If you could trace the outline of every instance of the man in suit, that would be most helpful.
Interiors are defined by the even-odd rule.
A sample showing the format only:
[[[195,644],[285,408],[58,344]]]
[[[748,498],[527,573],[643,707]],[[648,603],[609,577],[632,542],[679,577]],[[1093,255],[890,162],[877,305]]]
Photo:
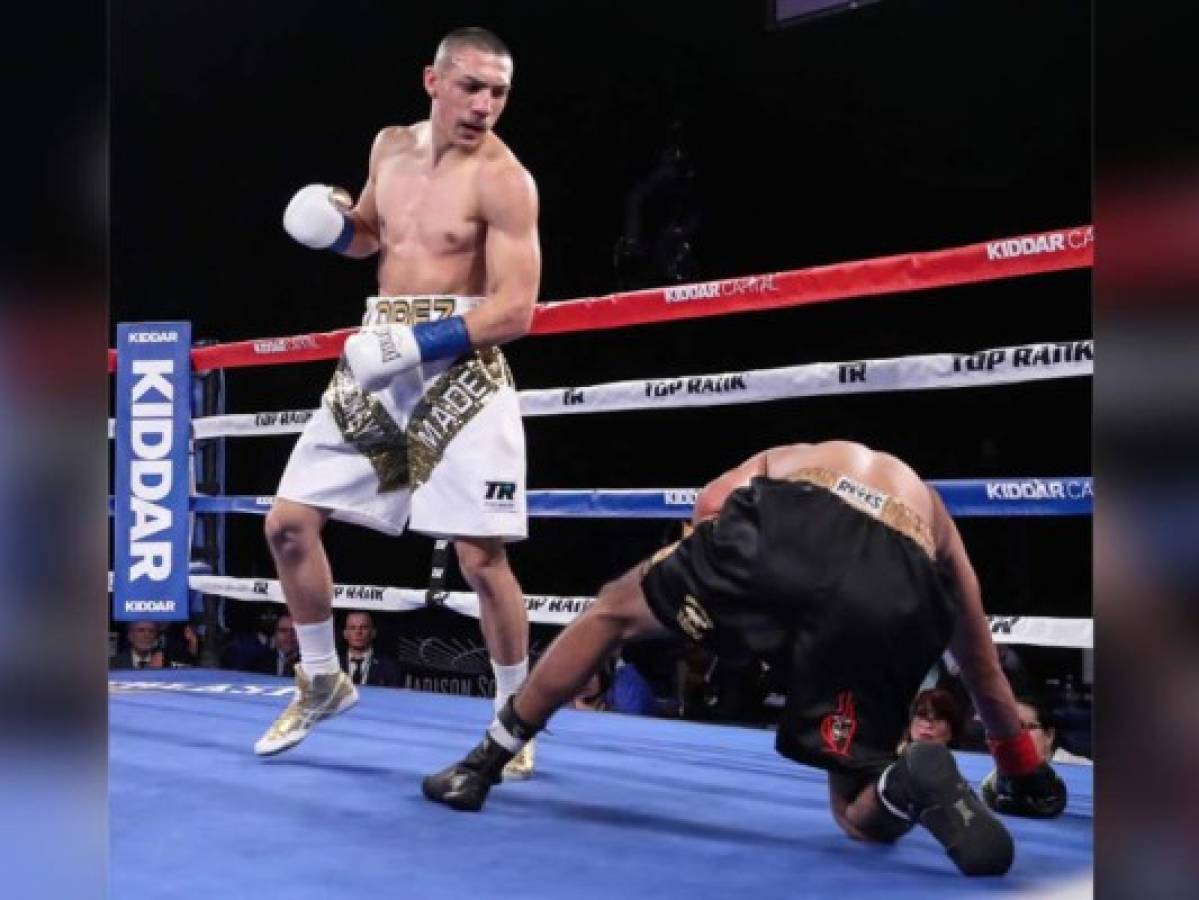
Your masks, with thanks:
[[[126,624],[126,633],[128,648],[118,653],[110,659],[110,669],[134,669],[151,668],[160,669],[167,665],[166,657],[160,646],[158,625],[152,621],[132,621]]]
[[[272,643],[275,650],[255,665],[254,671],[285,677],[294,677],[296,664],[299,660],[299,646],[292,617],[286,613],[279,616],[275,623]]]
[[[371,613],[363,611],[354,611],[347,615],[343,631],[343,637],[346,643],[346,651],[340,655],[340,667],[348,674],[355,685],[369,685],[394,687],[400,684],[400,671],[397,663],[378,654],[373,645],[377,633]]]

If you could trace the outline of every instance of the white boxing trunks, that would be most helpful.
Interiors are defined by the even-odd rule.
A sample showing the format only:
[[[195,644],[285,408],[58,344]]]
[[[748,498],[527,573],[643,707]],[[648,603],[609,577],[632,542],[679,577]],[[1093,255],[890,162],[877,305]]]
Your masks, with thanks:
[[[276,496],[330,511],[333,517],[397,535],[406,528],[435,537],[499,537],[511,541],[527,537],[525,441],[518,397],[507,362],[498,348],[487,348],[453,360],[434,360],[398,376],[382,391],[367,393],[357,384],[344,360],[340,361],[321,404],[296,443],[278,487]],[[364,325],[433,321],[462,314],[480,304],[483,298],[444,296],[368,297]]]

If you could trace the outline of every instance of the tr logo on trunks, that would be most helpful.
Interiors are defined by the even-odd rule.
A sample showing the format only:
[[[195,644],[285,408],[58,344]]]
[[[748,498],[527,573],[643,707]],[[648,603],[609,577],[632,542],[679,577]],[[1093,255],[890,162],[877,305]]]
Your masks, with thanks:
[[[867,486],[850,478],[843,476],[837,480],[831,491],[850,504],[876,517],[880,516],[889,496],[883,492]]]
[[[517,485],[513,482],[485,481],[486,488],[485,499],[492,501],[514,501],[514,496]]]
[[[438,321],[452,316],[456,308],[455,299],[450,297],[417,297],[413,298],[401,297],[394,298],[380,297],[373,299],[373,315],[369,324],[391,324],[412,325],[423,322]]]
[[[698,600],[690,595],[686,595],[676,617],[676,621],[684,633],[695,642],[702,641],[707,632],[711,631],[714,626],[713,621]]]
[[[516,507],[516,499],[515,495],[517,487],[516,482],[502,481],[486,481],[483,505],[488,512],[507,512],[514,511]]]
[[[858,727],[858,720],[856,714],[856,704],[852,692],[847,691],[838,694],[836,710],[823,718],[820,730],[825,751],[840,756],[848,757],[854,736]]]

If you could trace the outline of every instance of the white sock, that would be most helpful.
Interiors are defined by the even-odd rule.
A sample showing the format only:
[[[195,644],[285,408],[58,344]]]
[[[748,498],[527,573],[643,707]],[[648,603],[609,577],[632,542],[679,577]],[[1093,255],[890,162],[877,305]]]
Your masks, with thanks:
[[[528,670],[528,657],[516,664],[507,666],[498,664],[493,658],[491,663],[496,680],[496,690],[493,705],[497,712],[501,709],[511,695],[517,691],[527,676]]]
[[[310,624],[296,624],[295,628],[300,649],[302,667],[309,676],[317,674],[333,673],[339,671],[339,666],[336,652],[333,616],[321,622]]]
[[[519,754],[527,743],[529,739],[522,739],[515,736],[501,723],[497,717],[490,725],[487,733],[490,738],[513,754]]]

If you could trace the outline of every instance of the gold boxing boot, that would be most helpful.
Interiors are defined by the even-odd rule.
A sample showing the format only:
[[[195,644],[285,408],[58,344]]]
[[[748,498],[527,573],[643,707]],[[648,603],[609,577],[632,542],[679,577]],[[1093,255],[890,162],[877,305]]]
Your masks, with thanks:
[[[309,677],[298,663],[295,667],[296,693],[291,702],[254,746],[255,754],[262,756],[277,754],[297,744],[305,738],[317,722],[347,710],[358,702],[358,693],[349,676],[340,670],[334,673],[322,673]]]
[[[502,773],[503,780],[510,781],[526,780],[533,776],[536,745],[536,741],[532,738],[524,746],[505,766]]]

